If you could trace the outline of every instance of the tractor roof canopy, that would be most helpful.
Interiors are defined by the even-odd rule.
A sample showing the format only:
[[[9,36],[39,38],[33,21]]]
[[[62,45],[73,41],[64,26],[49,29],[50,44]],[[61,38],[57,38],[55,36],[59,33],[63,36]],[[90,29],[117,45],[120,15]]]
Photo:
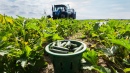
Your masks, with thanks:
[[[54,5],[54,7],[68,7],[65,5],[61,4],[59,5]]]

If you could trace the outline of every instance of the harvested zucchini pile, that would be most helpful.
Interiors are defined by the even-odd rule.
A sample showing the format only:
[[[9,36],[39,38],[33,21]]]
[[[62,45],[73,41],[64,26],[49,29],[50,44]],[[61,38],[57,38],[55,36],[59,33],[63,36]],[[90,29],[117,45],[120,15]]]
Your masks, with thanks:
[[[83,45],[81,44],[82,45],[78,45],[74,43],[73,43],[70,41],[55,41],[57,42],[53,42],[50,46],[50,51],[55,53],[64,54],[75,53],[83,49]]]

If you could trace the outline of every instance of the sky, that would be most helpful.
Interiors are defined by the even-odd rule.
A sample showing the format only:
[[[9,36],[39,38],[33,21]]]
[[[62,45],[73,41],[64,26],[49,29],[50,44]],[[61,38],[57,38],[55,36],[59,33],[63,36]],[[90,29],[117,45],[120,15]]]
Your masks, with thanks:
[[[76,12],[76,19],[130,19],[130,0],[1,0],[0,3],[0,14],[5,14],[11,16],[16,17],[16,15],[18,15],[29,18],[40,18],[45,15],[45,11],[46,13],[46,15],[52,15],[52,13],[51,9],[52,5],[57,4],[69,4],[71,8],[74,8]]]

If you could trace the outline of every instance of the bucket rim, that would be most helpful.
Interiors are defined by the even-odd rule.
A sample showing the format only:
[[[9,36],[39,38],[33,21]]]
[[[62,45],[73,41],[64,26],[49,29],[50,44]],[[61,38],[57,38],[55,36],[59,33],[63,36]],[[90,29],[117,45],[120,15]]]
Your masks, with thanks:
[[[77,52],[74,53],[68,53],[68,54],[60,54],[60,53],[54,53],[54,52],[52,52],[49,50],[50,45],[54,42],[50,43],[45,47],[45,50],[49,54],[54,56],[55,55],[55,56],[73,56],[74,55],[82,54],[86,50],[87,47],[86,47],[86,44],[80,41],[77,41],[77,40],[58,40],[58,41],[70,41],[71,42],[71,41],[78,42],[78,43],[81,43],[83,45],[83,49]],[[54,41],[55,42],[55,41]]]

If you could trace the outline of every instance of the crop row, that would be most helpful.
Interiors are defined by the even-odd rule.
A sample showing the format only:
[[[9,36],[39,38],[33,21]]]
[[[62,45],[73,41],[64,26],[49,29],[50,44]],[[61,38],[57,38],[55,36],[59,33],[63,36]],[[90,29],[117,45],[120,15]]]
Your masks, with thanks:
[[[79,23],[79,21],[62,19],[60,20],[56,20],[48,19],[43,17],[40,19],[31,18],[31,19],[18,16],[17,18],[13,18],[9,16],[4,15],[0,15],[0,71],[1,73],[5,72],[10,73],[18,73],[20,72],[27,73],[40,71],[41,69],[46,67],[47,63],[44,58],[44,47],[49,43],[53,41],[65,39],[63,38],[69,38],[67,37],[75,33],[82,28],[78,23]]]
[[[37,72],[46,67],[47,63],[44,58],[44,48],[45,46],[53,41],[66,39],[76,33],[82,33],[81,38],[82,40],[87,39],[86,43],[91,43],[89,44],[91,45],[87,44],[87,48],[85,53],[84,51],[83,58],[84,58],[86,62],[83,67],[84,71],[92,72],[109,73],[122,73],[130,71],[130,56],[129,58],[130,50],[130,29],[130,20],[114,20],[108,19],[107,21],[101,20],[81,20],[61,19],[55,20],[49,19],[42,17],[39,19],[31,18],[26,18],[19,16],[16,18],[4,15],[0,15],[0,72],[3,73],[3,72],[10,73],[24,73]]]

